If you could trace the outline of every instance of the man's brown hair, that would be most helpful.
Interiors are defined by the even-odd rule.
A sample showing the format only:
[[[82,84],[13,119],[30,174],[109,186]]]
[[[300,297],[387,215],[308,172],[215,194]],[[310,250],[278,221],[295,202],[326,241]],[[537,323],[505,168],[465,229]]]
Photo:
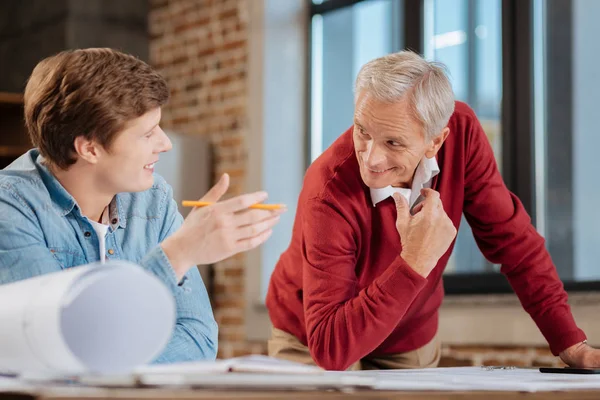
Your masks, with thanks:
[[[133,56],[109,48],[91,48],[64,51],[41,61],[33,70],[26,87],[24,97],[25,121],[31,140],[48,162],[62,169],[66,169],[76,162],[74,143],[76,137],[83,136],[102,145],[105,149],[109,149],[118,132],[124,128],[127,122],[140,116],[153,109],[164,105],[170,96],[165,80],[146,63]]]

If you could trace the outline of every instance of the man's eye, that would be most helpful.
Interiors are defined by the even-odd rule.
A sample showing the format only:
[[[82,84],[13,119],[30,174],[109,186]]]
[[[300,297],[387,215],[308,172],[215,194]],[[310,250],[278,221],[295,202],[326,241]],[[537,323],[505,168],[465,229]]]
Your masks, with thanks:
[[[402,147],[403,145],[401,143],[393,141],[388,141],[388,144],[393,147]]]

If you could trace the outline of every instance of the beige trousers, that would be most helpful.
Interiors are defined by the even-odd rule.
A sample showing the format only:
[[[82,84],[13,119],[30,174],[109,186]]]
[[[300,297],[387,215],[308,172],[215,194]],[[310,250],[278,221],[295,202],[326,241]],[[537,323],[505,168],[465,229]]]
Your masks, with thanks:
[[[349,367],[348,370],[398,369],[425,368],[436,367],[440,361],[441,355],[441,344],[437,334],[430,342],[418,349],[403,353],[393,354],[375,357],[366,357],[358,361]],[[310,354],[308,347],[304,345],[294,336],[282,330],[276,328],[272,328],[272,336],[268,343],[268,352],[269,356],[310,365],[316,365]]]

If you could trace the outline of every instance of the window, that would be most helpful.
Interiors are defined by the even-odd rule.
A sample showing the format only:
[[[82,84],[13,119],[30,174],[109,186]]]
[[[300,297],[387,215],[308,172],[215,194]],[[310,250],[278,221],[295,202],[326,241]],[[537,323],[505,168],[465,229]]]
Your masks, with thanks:
[[[447,65],[457,99],[468,103],[476,112],[495,152],[496,159],[507,186],[522,200],[539,232],[546,237],[548,247],[568,290],[593,289],[600,287],[600,270],[594,263],[600,256],[600,247],[594,229],[600,225],[600,213],[595,208],[600,202],[600,179],[592,157],[600,142],[594,119],[595,97],[600,89],[600,82],[593,70],[597,56],[592,50],[600,29],[594,21],[600,16],[600,2],[589,0],[313,0],[311,8],[310,125],[309,159],[313,160],[352,124],[353,108],[353,83],[360,66],[371,59],[406,47]],[[508,284],[498,271],[499,267],[488,263],[478,250],[468,224],[463,219],[454,252],[444,277],[447,293],[484,293],[510,291]]]
[[[501,166],[501,109],[502,87],[501,20],[501,0],[426,0],[424,4],[424,55],[427,59],[443,62],[448,68],[456,99],[467,103],[475,110],[493,148],[500,168]],[[463,216],[453,254],[445,271],[446,274],[471,272],[498,271],[499,267],[491,264],[483,257],[476,244],[469,226]]]
[[[537,218],[538,228],[546,237],[548,247],[557,265],[559,274],[565,282],[600,281],[600,271],[597,262],[600,257],[600,237],[598,233],[600,224],[600,177],[595,152],[600,146],[597,117],[598,93],[600,89],[600,79],[595,71],[600,57],[594,50],[600,31],[597,21],[600,16],[600,2],[592,0],[535,0],[534,5],[534,59],[536,96],[535,163],[536,170]]]
[[[370,60],[401,49],[401,33],[399,27],[399,18],[402,0],[373,0],[358,3],[322,14],[317,13],[312,16],[311,33],[311,160],[315,159],[339,136],[352,125],[354,106],[353,88],[355,79],[362,65]]]
[[[264,337],[261,329],[269,326],[268,318],[256,312],[255,305],[264,303],[271,273],[283,251],[288,247],[291,238],[297,202],[306,165],[305,148],[307,126],[305,107],[307,94],[305,75],[306,71],[307,29],[307,2],[303,0],[249,1],[250,20],[256,24],[249,37],[248,68],[248,92],[252,94],[248,99],[248,127],[247,192],[266,190],[270,195],[269,201],[275,203],[285,203],[289,211],[282,215],[269,240],[257,249],[241,255],[247,259],[246,276],[246,285],[248,320],[261,322],[248,327],[248,338]]]

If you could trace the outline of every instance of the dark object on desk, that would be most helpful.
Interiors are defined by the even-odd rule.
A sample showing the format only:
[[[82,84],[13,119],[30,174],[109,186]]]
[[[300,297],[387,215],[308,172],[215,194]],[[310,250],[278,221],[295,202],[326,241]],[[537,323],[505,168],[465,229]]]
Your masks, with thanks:
[[[562,368],[552,367],[542,367],[538,369],[541,371],[539,372],[546,373],[581,374],[600,374],[600,369],[596,368],[580,368],[566,367]]]

